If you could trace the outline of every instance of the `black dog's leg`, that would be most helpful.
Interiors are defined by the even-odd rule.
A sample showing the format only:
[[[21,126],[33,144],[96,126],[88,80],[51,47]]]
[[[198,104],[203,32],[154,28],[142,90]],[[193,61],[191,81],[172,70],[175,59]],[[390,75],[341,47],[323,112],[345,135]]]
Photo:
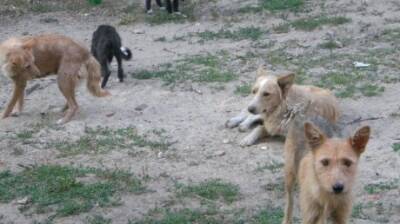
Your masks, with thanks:
[[[172,5],[171,0],[166,0],[166,6],[168,13],[172,13]]]
[[[111,72],[109,69],[109,65],[107,61],[103,61],[102,65],[101,63],[102,70],[102,74],[103,78],[101,85],[101,86],[103,89],[106,85],[110,76]]]
[[[173,11],[175,12],[179,12],[179,0],[173,0]]]
[[[117,61],[118,67],[118,77],[120,82],[123,82],[124,78],[124,74],[122,66],[122,60],[121,53],[115,55]]]
[[[156,2],[159,7],[163,7],[162,1],[160,0],[156,0]]]
[[[152,10],[151,9],[151,0],[146,0],[145,4],[146,6],[146,11]]]

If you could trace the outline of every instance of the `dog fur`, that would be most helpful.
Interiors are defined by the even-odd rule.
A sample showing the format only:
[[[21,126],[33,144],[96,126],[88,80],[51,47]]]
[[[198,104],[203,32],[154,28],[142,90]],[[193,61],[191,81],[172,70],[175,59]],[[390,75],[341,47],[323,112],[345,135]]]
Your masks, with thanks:
[[[115,56],[118,64],[118,77],[120,82],[123,82],[124,76],[122,65],[122,59],[126,60],[130,60],[132,56],[131,50],[126,47],[122,47],[121,39],[115,28],[111,26],[107,25],[100,25],[97,29],[93,34],[92,40],[91,51],[93,55],[98,61],[101,65],[103,78],[101,86],[103,89],[106,85],[108,80],[111,73],[110,68],[110,64]]]
[[[368,125],[358,129],[352,137],[344,137],[341,133],[341,128],[337,127],[321,117],[313,117],[309,118],[302,116],[296,117],[289,130],[285,143],[285,186],[286,202],[285,215],[283,223],[288,224],[292,223],[293,198],[293,191],[297,176],[300,187],[300,205],[303,223],[308,224],[326,223],[329,217],[336,224],[345,224],[351,211],[352,203],[351,191],[356,175],[359,158],[366,148],[370,134],[370,129]]]
[[[14,84],[14,88],[12,96],[1,118],[6,118],[10,116],[18,101],[17,113],[22,112],[24,97],[24,91],[28,80],[44,77],[53,74],[58,74],[57,79],[60,90],[67,101],[64,109],[65,113],[64,117],[56,123],[62,124],[71,120],[78,110],[78,106],[75,97],[75,89],[80,79],[87,78],[87,87],[90,93],[95,96],[102,97],[110,95],[107,91],[100,89],[100,82],[101,78],[100,71],[100,66],[95,58],[91,56],[89,51],[84,47],[73,40],[65,36],[54,34],[47,34],[43,35],[19,38],[12,38],[3,42],[0,46],[0,64],[4,74],[12,80]]]
[[[249,146],[254,144],[263,137],[270,136],[286,136],[290,122],[296,113],[303,112],[306,114],[314,114],[323,116],[331,122],[335,123],[339,116],[338,104],[336,98],[330,91],[312,86],[297,85],[293,83],[295,76],[292,72],[278,77],[270,75],[264,67],[260,66],[257,71],[257,79],[252,89],[252,92],[254,96],[247,109],[243,111],[237,116],[230,119],[226,122],[226,127],[231,128],[239,126],[239,131],[247,131],[256,126],[239,144],[242,146]],[[248,112],[252,113],[249,116]]]
[[[168,13],[172,13],[175,12],[175,13],[179,12],[179,0],[167,0],[165,1],[166,5],[166,8],[168,12]],[[146,6],[146,11],[149,15],[150,14],[152,13],[151,4],[151,0],[146,0],[145,4]],[[157,5],[160,7],[164,7],[162,1],[160,0],[156,0]]]

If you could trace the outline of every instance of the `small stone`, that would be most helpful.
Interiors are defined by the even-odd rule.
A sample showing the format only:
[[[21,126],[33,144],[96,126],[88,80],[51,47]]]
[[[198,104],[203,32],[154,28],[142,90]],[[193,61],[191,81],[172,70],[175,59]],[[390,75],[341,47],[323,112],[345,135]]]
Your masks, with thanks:
[[[24,205],[28,203],[29,202],[29,198],[27,197],[25,197],[16,201],[18,203],[16,204]]]
[[[40,19],[40,22],[45,23],[58,23],[59,22],[58,19],[53,18],[50,17],[46,18]]]
[[[142,111],[148,107],[148,105],[146,104],[140,104],[139,106],[135,107],[135,110],[140,111]]]
[[[161,159],[163,157],[163,153],[161,152],[160,151],[157,155],[157,158]]]
[[[216,156],[223,156],[227,153],[226,152],[221,150],[222,151],[217,151],[213,154]]]
[[[29,32],[26,31],[21,34],[24,36],[29,35]]]
[[[136,34],[143,34],[146,32],[144,30],[140,29],[137,29],[133,30],[133,33]]]
[[[106,114],[106,117],[111,117],[115,115],[115,112],[111,112],[111,113]]]
[[[262,146],[261,149],[263,150],[267,150],[269,148],[266,146]]]
[[[230,143],[230,140],[229,139],[225,139],[224,138],[223,143],[226,144]]]

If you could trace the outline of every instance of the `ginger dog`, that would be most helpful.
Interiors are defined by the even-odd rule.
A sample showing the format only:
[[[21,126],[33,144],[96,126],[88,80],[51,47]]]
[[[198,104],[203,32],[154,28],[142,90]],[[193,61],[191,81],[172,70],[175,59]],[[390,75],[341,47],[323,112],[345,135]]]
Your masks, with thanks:
[[[295,116],[300,113],[309,114],[321,115],[334,124],[339,116],[338,104],[335,96],[330,91],[312,86],[296,85],[294,82],[295,75],[292,73],[282,75],[278,77],[270,75],[261,65],[257,71],[257,79],[252,89],[253,99],[247,108],[248,112],[245,110],[239,115],[228,120],[225,125],[229,128],[233,128],[239,126],[239,131],[245,131],[249,130],[254,126],[256,126],[249,135],[244,138],[239,144],[242,146],[249,146],[254,144],[263,137],[280,135],[281,136],[286,136],[289,125]],[[249,111],[252,115],[247,115]]]
[[[44,77],[53,74],[58,74],[57,80],[59,88],[66,99],[66,104],[64,108],[65,116],[56,123],[62,124],[71,120],[78,110],[78,105],[75,98],[75,90],[80,79],[87,78],[87,88],[94,96],[101,97],[109,95],[108,92],[100,88],[101,73],[99,64],[86,48],[67,37],[54,34],[40,35],[31,37],[15,38],[7,40],[0,45],[0,64],[4,73],[7,77],[11,78],[14,83],[14,90],[11,99],[7,105],[2,117],[3,118],[9,117],[18,101],[17,112],[21,112],[23,107],[24,95],[24,90],[28,80]]]
[[[351,137],[345,138],[341,137],[340,130],[321,117],[315,117],[305,122],[301,119],[296,119],[293,125],[290,129],[285,142],[285,184],[286,202],[285,215],[283,223],[288,224],[292,223],[293,198],[293,190],[297,176],[300,187],[300,205],[303,223],[308,224],[326,223],[329,217],[334,223],[339,224],[345,224],[352,209],[352,198],[351,194],[353,183],[355,180],[359,158],[364,151],[368,142],[370,134],[370,130],[369,126],[365,126],[357,130]]]

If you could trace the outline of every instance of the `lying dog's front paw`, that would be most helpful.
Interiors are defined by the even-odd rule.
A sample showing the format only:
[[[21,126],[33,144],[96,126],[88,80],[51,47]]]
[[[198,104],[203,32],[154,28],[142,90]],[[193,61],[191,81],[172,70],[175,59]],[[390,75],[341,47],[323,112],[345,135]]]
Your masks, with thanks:
[[[245,147],[249,146],[254,145],[254,144],[256,140],[253,139],[252,136],[248,136],[241,140],[239,144],[241,147]]]
[[[249,131],[251,126],[246,123],[241,123],[238,128],[239,131],[241,132],[245,132]]]
[[[227,122],[226,120],[225,127],[230,128],[234,128],[238,126],[239,126],[240,123],[244,121],[243,120],[247,117],[243,116],[238,116],[234,117],[230,119]]]

